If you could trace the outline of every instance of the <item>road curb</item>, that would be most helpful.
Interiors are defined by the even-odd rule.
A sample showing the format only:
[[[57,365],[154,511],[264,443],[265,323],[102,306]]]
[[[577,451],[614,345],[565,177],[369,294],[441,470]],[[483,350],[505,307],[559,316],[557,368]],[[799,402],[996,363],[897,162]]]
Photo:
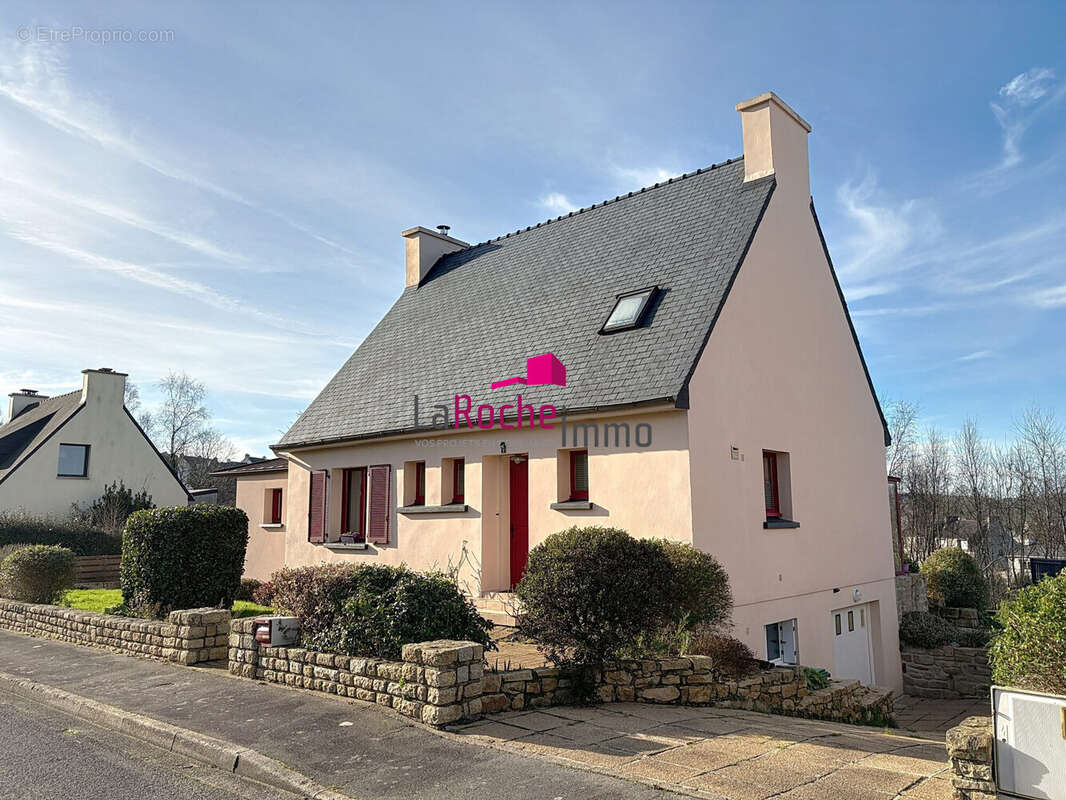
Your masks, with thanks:
[[[349,796],[322,786],[306,776],[255,750],[131,712],[43,684],[0,672],[0,691],[48,706],[95,725],[112,729],[157,747],[195,760],[210,766],[296,794],[308,800],[356,800]]]

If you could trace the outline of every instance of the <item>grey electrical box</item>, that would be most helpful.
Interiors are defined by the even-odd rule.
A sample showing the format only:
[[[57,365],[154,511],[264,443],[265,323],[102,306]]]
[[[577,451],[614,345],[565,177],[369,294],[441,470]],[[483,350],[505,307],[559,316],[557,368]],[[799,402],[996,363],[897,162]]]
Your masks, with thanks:
[[[1066,800],[1066,697],[999,687],[992,687],[992,703],[994,712],[995,770],[997,786],[1001,792],[1017,797],[1035,800]]]

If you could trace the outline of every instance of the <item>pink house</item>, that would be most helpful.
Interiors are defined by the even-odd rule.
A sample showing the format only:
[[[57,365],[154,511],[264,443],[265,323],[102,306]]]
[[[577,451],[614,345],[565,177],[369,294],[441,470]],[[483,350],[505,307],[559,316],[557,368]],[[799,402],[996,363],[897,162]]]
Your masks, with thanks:
[[[744,155],[473,246],[440,231],[417,227],[404,231],[406,289],[369,336],[274,448],[283,470],[241,476],[240,503],[253,519],[247,573],[264,579],[276,567],[337,561],[398,563],[454,569],[467,592],[487,602],[505,596],[520,578],[530,549],[551,533],[573,525],[606,524],[643,536],[687,541],[716,555],[729,571],[735,596],[734,633],[765,658],[826,668],[834,675],[897,688],[901,685],[890,520],[883,459],[888,434],[810,197],[807,146],[810,125],[771,92],[739,104]],[[456,428],[457,395],[491,410]]]

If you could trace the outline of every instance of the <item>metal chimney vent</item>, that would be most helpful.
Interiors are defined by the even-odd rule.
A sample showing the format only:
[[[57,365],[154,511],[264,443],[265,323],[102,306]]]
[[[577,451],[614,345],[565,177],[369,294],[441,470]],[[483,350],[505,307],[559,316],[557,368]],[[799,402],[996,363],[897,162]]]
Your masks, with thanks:
[[[442,225],[444,224],[436,226],[439,233],[444,236],[448,236],[451,229],[450,225]]]

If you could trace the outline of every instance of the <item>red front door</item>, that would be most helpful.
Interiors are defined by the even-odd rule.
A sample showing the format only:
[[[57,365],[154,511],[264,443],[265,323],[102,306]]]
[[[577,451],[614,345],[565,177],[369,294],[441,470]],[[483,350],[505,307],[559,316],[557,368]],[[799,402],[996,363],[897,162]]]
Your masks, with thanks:
[[[521,455],[520,461],[510,460],[509,484],[510,526],[510,581],[512,589],[518,584],[525,570],[528,558],[528,459]]]

